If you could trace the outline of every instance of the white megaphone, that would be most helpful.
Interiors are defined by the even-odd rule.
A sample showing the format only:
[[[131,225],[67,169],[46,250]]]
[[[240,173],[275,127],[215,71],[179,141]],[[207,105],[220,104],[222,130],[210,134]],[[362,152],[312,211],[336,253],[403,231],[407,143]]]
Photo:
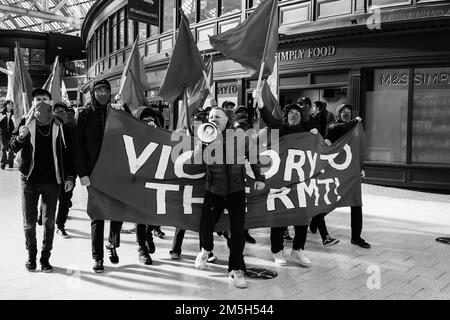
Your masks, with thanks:
[[[218,134],[218,129],[215,123],[209,122],[205,122],[198,127],[197,131],[197,135],[200,141],[201,141],[206,144],[208,144],[212,142],[217,138]]]

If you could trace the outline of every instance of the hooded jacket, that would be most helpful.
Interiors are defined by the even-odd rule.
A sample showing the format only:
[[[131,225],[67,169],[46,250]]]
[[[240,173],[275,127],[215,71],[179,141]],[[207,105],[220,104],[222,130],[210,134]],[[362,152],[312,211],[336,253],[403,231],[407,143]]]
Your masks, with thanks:
[[[110,84],[105,80],[101,80],[94,83],[91,89],[91,103],[86,105],[83,110],[79,112],[77,122],[75,129],[75,161],[78,177],[90,176],[98,159],[100,152],[105,129],[107,113],[109,106],[102,106],[96,101],[94,93],[94,87],[100,83],[108,85]]]
[[[151,116],[155,119],[155,123],[158,127],[163,128],[164,126],[164,118],[160,112],[154,110],[150,107],[146,106],[142,106],[135,109],[132,113],[132,115],[136,118],[142,120],[146,117]]]
[[[60,184],[66,180],[75,181],[75,168],[73,162],[71,146],[69,140],[70,138],[64,129],[64,125],[57,120],[51,121],[52,149],[57,183]],[[21,162],[18,170],[24,175],[26,180],[30,177],[33,171],[34,167],[35,152],[39,152],[35,147],[37,121],[34,119],[29,122],[29,134],[23,139],[19,138],[18,130],[15,131],[10,143],[10,148],[16,153],[21,151]],[[22,118],[18,128],[26,124],[26,118]]]
[[[336,118],[335,122],[328,125],[327,130],[327,138],[333,143],[343,136],[354,127],[358,124],[358,120],[354,119],[347,122],[345,122],[341,119],[340,114],[340,113],[344,108],[348,108],[353,111],[350,105],[346,104],[341,104],[336,108],[335,117]]]

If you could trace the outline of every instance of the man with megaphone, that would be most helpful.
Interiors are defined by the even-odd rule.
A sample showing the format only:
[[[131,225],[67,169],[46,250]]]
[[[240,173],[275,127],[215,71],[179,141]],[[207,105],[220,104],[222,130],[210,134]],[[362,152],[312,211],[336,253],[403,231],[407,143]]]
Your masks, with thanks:
[[[230,240],[230,254],[228,264],[228,270],[230,279],[237,288],[247,288],[247,283],[244,277],[244,269],[243,252],[245,244],[245,230],[244,232],[246,199],[245,188],[245,164],[234,161],[230,164],[226,154],[239,154],[243,152],[248,156],[248,147],[244,144],[235,144],[234,135],[226,134],[234,132],[231,116],[223,108],[213,107],[209,113],[209,124],[199,129],[206,143],[210,142],[205,150],[213,146],[218,150],[223,150],[222,160],[212,161],[207,161],[205,193],[200,225],[200,244],[201,250],[195,261],[195,267],[199,269],[205,269],[209,254],[213,249],[213,230],[220,215],[226,208],[229,214],[231,235]],[[265,187],[264,177],[261,173],[259,163],[253,163],[251,167],[255,176],[254,190],[262,191]],[[217,138],[213,141],[208,140],[217,134]],[[203,150],[197,147],[196,152]],[[247,150],[238,150],[242,148]]]

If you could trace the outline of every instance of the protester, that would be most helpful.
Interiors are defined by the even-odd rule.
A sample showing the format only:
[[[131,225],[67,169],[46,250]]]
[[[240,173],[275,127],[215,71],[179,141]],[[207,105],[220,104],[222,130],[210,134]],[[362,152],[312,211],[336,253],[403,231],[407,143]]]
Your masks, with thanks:
[[[240,128],[245,131],[251,128],[252,127],[251,122],[249,119],[249,116],[247,107],[240,105],[235,108],[233,118],[234,129]],[[253,244],[257,241],[249,234],[249,230],[245,229],[245,238],[246,242]]]
[[[111,88],[110,83],[106,80],[99,80],[94,82],[91,91],[91,103],[87,105],[83,110],[79,112],[75,131],[76,143],[75,161],[78,175],[83,186],[87,187],[88,193],[90,193],[90,177],[99,156],[105,129],[107,113],[111,105]],[[92,256],[94,260],[93,271],[99,273],[104,271],[103,261],[104,255],[103,244],[104,228],[105,220],[91,220]],[[120,245],[120,232],[122,225],[122,221],[111,221],[108,242],[106,245],[111,263],[116,264],[120,261],[116,250]]]
[[[74,182],[74,186],[71,191],[65,192],[61,189],[59,195],[59,202],[58,209],[56,217],[56,224],[57,228],[56,233],[62,237],[67,239],[69,236],[65,229],[65,225],[68,216],[69,210],[72,206],[73,189],[75,188],[75,180]],[[74,117],[75,111],[71,108],[68,107],[65,103],[59,102],[54,105],[54,113],[55,117],[65,124],[66,133],[69,138],[66,143],[70,145],[70,149],[73,150],[74,131],[75,127],[75,121]],[[74,155],[72,153],[72,158]]]
[[[21,151],[22,162],[19,169],[21,173],[22,187],[22,205],[26,243],[26,248],[28,252],[28,259],[25,265],[28,271],[36,270],[37,243],[36,236],[36,226],[39,196],[42,196],[44,233],[40,261],[42,272],[50,272],[54,270],[49,261],[53,242],[55,224],[55,214],[60,185],[64,185],[64,193],[72,190],[74,184],[75,172],[72,160],[70,146],[67,142],[69,138],[66,134],[62,123],[52,115],[51,94],[43,89],[36,89],[32,92],[33,102],[33,111],[29,117],[22,119],[11,141],[10,146],[15,153]]]
[[[314,101],[314,106],[312,110],[314,120],[317,126],[317,128],[322,137],[326,137],[326,132],[328,125],[335,122],[335,118],[333,114],[326,109],[326,102],[320,101]]]
[[[336,121],[328,126],[327,133],[327,138],[333,143],[335,142],[362,121],[361,117],[357,117],[352,121],[352,109],[351,105],[347,104],[342,104],[337,107],[336,112]],[[351,206],[351,234],[352,232],[351,243],[357,245],[363,248],[368,249],[372,246],[361,238],[361,234],[363,221],[362,212],[362,206]],[[364,171],[362,168],[361,176],[364,176]]]
[[[206,171],[205,195],[202,210],[200,226],[200,244],[201,250],[196,259],[195,263],[195,267],[201,269],[205,268],[208,257],[208,253],[213,250],[213,230],[216,222],[225,208],[229,213],[231,237],[230,240],[230,254],[228,264],[229,277],[237,288],[247,288],[247,283],[244,277],[243,252],[245,245],[244,229],[245,221],[245,208],[246,202],[245,185],[244,164],[224,164],[214,163],[212,164],[207,164]],[[215,123],[221,135],[213,143],[223,150],[223,160],[226,159],[227,148],[233,148],[234,154],[245,150],[237,150],[234,140],[228,141],[224,136],[226,129],[232,129],[233,125],[230,119],[222,108],[213,108],[209,114],[209,121]],[[255,181],[254,188],[257,190],[263,190],[265,186],[264,177],[260,172],[260,166],[257,164],[250,165],[255,175]]]
[[[169,253],[172,260],[178,260],[181,258],[182,248],[182,244],[184,239],[185,231],[184,229],[176,228],[173,241],[172,248]],[[208,114],[212,107],[208,107],[204,110],[200,110],[193,115],[191,121],[191,131],[195,133],[194,130],[197,126],[208,121]],[[212,251],[209,252],[207,262],[216,262],[217,258]],[[211,106],[217,106],[217,104],[213,98],[210,101]]]
[[[9,168],[13,168],[14,158],[14,154],[13,150],[9,146],[9,142],[15,129],[13,118],[13,103],[11,100],[7,100],[2,105],[3,109],[0,113],[0,132],[1,154],[2,152],[1,161],[1,169],[5,169],[8,164]]]
[[[136,240],[138,244],[138,260],[147,265],[152,265],[152,260],[150,254],[153,254],[155,251],[155,245],[153,240],[152,231],[159,227],[154,226],[150,225],[140,224],[136,224]],[[148,125],[154,128],[162,127],[164,123],[164,119],[161,113],[156,111],[149,107],[145,106],[141,106],[132,112],[134,117],[143,121]]]
[[[284,112],[283,120],[278,120],[274,118],[272,114],[263,103],[261,93],[255,90],[254,95],[256,96],[262,119],[270,129],[278,129],[280,137],[290,134],[309,131],[317,135],[317,129],[306,130],[305,127],[309,126],[309,117],[307,121],[303,119],[303,114],[309,114],[307,102],[309,98],[298,99],[303,104],[303,108],[298,104],[291,104],[286,106]],[[309,226],[294,226],[295,234],[292,247],[291,256],[295,258],[302,266],[308,267],[311,265],[311,261],[304,252],[304,248],[306,240],[307,228]],[[284,227],[271,228],[271,251],[272,251],[275,264],[280,265],[286,265],[287,263],[283,251],[283,233],[288,229]]]

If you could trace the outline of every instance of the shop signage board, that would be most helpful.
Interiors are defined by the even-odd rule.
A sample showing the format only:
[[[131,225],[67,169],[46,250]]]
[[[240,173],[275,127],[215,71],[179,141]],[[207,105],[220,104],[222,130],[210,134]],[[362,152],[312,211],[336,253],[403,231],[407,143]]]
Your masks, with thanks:
[[[131,19],[152,25],[159,26],[159,16],[160,0],[128,0],[128,17]]]
[[[277,53],[278,61],[282,62],[296,60],[302,60],[314,58],[319,58],[332,56],[336,55],[336,47],[333,45],[326,45],[322,46],[306,48],[282,51]]]

